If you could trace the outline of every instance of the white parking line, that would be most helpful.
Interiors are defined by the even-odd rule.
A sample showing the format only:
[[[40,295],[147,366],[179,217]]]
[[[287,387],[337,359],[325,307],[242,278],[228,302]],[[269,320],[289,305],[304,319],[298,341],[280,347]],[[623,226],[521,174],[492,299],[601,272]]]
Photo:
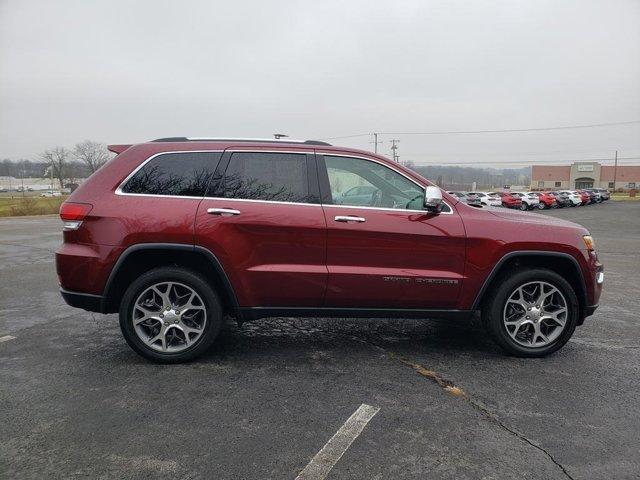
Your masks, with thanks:
[[[324,479],[354,441],[360,434],[369,422],[378,412],[380,408],[362,404],[340,428],[299,474],[295,480],[319,480]]]
[[[9,335],[4,336],[0,337],[0,343],[7,341],[9,341],[15,339],[16,337]]]

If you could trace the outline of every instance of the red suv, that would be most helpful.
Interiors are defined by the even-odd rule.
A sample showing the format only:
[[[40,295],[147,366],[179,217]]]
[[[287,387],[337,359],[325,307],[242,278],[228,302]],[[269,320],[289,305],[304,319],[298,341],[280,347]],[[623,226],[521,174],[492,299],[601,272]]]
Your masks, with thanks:
[[[557,208],[558,204],[556,198],[552,195],[547,192],[534,192],[539,197],[540,201],[538,209],[542,209]]]
[[[139,144],[109,146],[118,155],[81,185],[60,208],[65,240],[55,255],[62,295],[69,305],[100,313],[118,313],[124,338],[137,353],[158,362],[180,362],[205,353],[216,337],[226,314],[242,322],[265,316],[376,317],[471,319],[478,311],[495,341],[512,354],[537,358],[563,347],[579,324],[596,309],[602,289],[603,269],[586,228],[558,219],[505,210],[473,208],[445,193],[418,174],[381,156],[313,141],[281,141],[175,138]],[[352,196],[353,187],[367,187]]]
[[[500,196],[502,203],[503,207],[509,208],[520,209],[522,208],[522,198],[515,194],[510,193],[512,192],[508,192],[502,191],[504,192],[495,192],[495,194]]]

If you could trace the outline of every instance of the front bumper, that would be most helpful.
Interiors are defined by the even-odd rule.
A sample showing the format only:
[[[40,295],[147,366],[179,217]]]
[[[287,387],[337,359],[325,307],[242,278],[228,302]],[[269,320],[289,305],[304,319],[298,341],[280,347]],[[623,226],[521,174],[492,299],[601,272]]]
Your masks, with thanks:
[[[583,316],[587,317],[593,315],[598,307],[599,307],[599,304],[595,304],[597,305],[586,306],[585,309],[585,315]]]

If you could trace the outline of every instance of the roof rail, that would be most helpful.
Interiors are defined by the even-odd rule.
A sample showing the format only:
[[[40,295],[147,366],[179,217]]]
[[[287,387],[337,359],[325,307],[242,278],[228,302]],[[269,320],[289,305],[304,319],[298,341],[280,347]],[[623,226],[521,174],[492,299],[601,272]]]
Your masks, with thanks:
[[[305,140],[283,139],[261,138],[236,138],[214,137],[168,137],[152,140],[152,142],[177,142],[200,141],[240,142],[249,142],[272,143],[297,144],[332,146],[329,143],[316,140]]]

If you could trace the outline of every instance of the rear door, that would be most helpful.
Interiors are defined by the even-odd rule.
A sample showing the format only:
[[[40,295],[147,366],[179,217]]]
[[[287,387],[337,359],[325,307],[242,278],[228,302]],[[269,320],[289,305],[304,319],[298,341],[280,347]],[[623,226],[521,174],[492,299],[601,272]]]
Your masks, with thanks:
[[[316,170],[313,151],[277,149],[267,151],[239,149],[225,151],[214,180],[199,207],[196,217],[196,244],[206,247],[219,259],[232,284],[241,307],[319,306],[322,302],[327,282],[326,253],[326,223],[320,203]]]
[[[455,308],[462,284],[465,256],[465,236],[461,218],[448,204],[441,214],[432,214],[423,210],[424,187],[413,180],[373,158],[328,154],[318,155],[319,177],[327,228],[327,266],[329,275],[325,303],[326,307],[417,309]],[[355,198],[341,194],[355,186],[367,186],[372,193],[366,198]]]

